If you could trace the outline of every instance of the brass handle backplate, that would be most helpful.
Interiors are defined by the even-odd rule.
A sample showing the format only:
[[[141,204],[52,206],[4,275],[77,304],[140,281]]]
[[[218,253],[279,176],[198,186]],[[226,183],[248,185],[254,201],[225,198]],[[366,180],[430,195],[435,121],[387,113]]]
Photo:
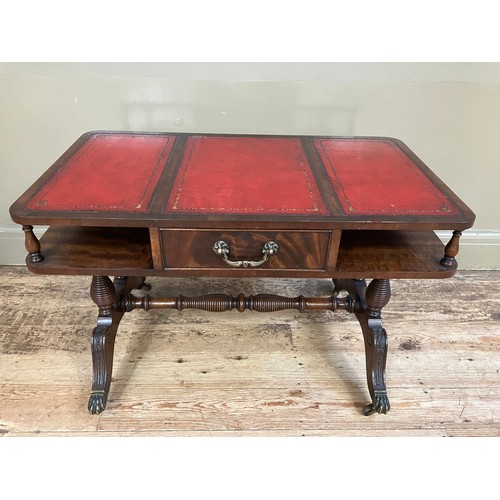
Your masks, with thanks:
[[[270,256],[278,252],[279,248],[278,244],[272,241],[269,241],[264,244],[262,250],[263,258],[257,261],[255,260],[240,260],[238,261],[230,260],[228,256],[229,252],[229,245],[225,242],[221,240],[215,242],[212,248],[215,253],[222,256],[224,262],[231,266],[236,267],[257,267],[261,265],[267,261]]]

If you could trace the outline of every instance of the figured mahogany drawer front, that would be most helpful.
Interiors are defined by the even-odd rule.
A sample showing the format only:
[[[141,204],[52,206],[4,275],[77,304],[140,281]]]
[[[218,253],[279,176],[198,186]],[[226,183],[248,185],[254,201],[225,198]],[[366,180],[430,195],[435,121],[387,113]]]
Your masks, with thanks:
[[[332,231],[278,231],[268,230],[264,231],[232,230],[174,229],[160,229],[160,243],[164,269],[234,269],[239,268],[278,270],[326,270],[327,259]],[[232,265],[225,260],[223,252],[216,253],[213,248],[216,242],[224,242],[227,246],[226,260],[232,261]],[[275,242],[278,248],[267,255],[267,260],[261,262],[265,256],[263,250],[268,242]]]

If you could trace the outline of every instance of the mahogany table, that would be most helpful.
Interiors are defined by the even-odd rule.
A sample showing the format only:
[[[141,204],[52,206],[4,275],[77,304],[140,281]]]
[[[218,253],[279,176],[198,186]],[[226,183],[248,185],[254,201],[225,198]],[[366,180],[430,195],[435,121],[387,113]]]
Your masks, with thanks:
[[[38,274],[93,275],[89,294],[98,308],[97,326],[92,331],[93,384],[88,406],[91,413],[100,413],[105,407],[110,387],[115,334],[122,315],[135,309],[197,309],[219,312],[228,310],[270,312],[286,309],[346,311],[354,314],[360,322],[365,344],[367,380],[371,401],[363,410],[363,414],[386,413],[390,408],[385,379],[388,335],[382,324],[381,311],[390,299],[390,278],[446,278],[454,275],[461,231],[472,226],[475,214],[399,140],[381,137],[321,137],[143,133],[98,131],[86,133],[11,206],[11,218],[24,227],[28,269]],[[334,280],[330,297],[285,297],[267,294],[229,296],[217,293],[194,297],[139,297],[131,291],[145,286],[145,276],[184,277],[219,277],[326,278]],[[433,230],[453,230],[449,244],[443,245]],[[33,225],[49,225],[39,242],[33,231]]]

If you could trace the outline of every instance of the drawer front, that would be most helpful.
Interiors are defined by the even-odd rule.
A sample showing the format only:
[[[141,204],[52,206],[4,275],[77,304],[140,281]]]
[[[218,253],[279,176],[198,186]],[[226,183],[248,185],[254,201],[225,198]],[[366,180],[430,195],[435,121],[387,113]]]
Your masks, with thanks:
[[[325,270],[326,266],[332,231],[268,231],[181,229],[160,229],[160,245],[164,269],[235,269],[239,267],[258,270]],[[278,251],[269,255],[267,261],[255,267],[251,265],[232,266],[224,261],[223,254],[214,253],[213,246],[218,241],[223,241],[228,245],[227,259],[232,262],[245,261],[259,262],[264,258],[263,249],[265,244],[270,241],[274,242],[279,246]]]

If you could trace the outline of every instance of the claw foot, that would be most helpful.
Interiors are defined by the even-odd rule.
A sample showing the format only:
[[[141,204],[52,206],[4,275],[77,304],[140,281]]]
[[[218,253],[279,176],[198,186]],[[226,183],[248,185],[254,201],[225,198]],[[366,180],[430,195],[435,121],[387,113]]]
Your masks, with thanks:
[[[386,414],[390,410],[390,406],[389,399],[386,392],[375,392],[374,398],[373,402],[367,405],[363,409],[363,413],[366,417],[376,412]]]
[[[105,408],[106,404],[106,400],[105,396],[104,391],[93,391],[90,396],[88,404],[88,409],[91,414],[100,414]]]

